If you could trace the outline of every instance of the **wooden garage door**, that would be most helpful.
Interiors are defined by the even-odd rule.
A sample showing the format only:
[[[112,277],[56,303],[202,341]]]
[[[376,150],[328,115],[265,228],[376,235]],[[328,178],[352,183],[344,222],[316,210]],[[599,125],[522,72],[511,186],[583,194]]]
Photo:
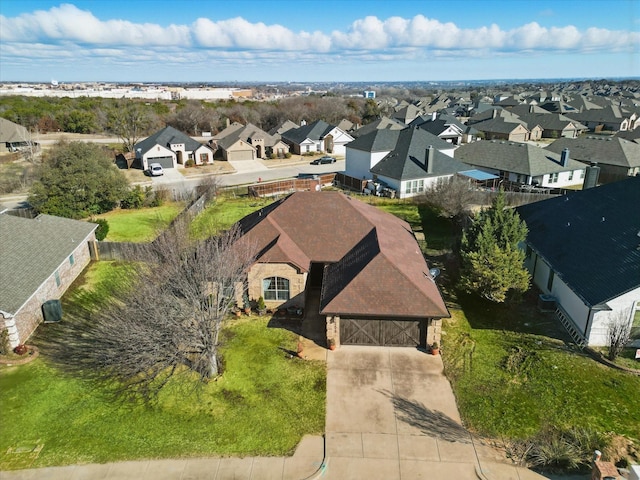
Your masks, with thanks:
[[[340,318],[340,341],[342,344],[365,345],[394,346],[416,346],[421,344],[420,337],[420,321],[384,320],[372,320],[350,319]]]

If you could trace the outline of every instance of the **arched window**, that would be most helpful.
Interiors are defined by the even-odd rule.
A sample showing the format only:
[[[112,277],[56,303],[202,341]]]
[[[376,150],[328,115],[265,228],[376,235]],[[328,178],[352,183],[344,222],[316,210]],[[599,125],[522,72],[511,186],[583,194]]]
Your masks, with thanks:
[[[265,300],[277,300],[284,301],[289,300],[290,296],[289,283],[288,279],[280,277],[271,277],[263,279],[263,296]]]

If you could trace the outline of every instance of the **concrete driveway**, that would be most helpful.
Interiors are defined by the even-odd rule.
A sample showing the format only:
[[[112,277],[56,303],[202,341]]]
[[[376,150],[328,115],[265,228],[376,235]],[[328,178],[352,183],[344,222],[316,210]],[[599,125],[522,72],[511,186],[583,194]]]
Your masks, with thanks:
[[[325,477],[332,479],[375,479],[398,480],[427,478],[432,479],[468,479],[489,478],[538,479],[543,478],[527,470],[499,463],[503,459],[499,454],[472,437],[462,426],[452,389],[443,372],[442,359],[411,348],[350,346],[344,346],[328,354],[326,438],[326,460]]]

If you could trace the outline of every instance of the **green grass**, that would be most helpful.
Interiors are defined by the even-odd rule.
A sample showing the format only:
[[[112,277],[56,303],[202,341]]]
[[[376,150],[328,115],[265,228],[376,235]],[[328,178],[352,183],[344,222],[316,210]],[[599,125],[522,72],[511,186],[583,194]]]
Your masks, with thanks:
[[[181,212],[184,207],[183,203],[170,203],[159,207],[155,207],[129,210],[127,209],[117,210],[98,216],[107,220],[109,224],[109,231],[105,241],[124,242],[145,242],[153,240],[161,230],[165,229],[177,215]]]
[[[530,324],[536,315],[530,310],[522,314],[516,309],[479,302],[463,302],[463,310],[452,310],[453,319],[445,322],[442,346],[446,372],[452,383],[462,417],[467,427],[483,435],[501,438],[522,439],[533,435],[550,425],[561,427],[579,426],[603,432],[613,432],[640,439],[640,404],[638,400],[640,389],[640,378],[601,365],[585,355],[567,349],[562,342],[551,337],[521,331],[545,328]]]
[[[156,405],[148,406],[113,402],[101,387],[79,379],[66,376],[49,364],[43,356],[26,365],[0,368],[0,423],[2,430],[0,441],[0,470],[93,462],[104,462],[148,458],[168,458],[215,455],[283,455],[291,453],[304,434],[320,434],[324,428],[326,372],[323,364],[288,358],[283,349],[295,350],[297,337],[287,330],[268,328],[266,316],[229,322],[223,331],[223,355],[226,371],[218,380],[194,389],[194,383],[184,377],[171,382],[162,392]],[[65,297],[65,308],[73,308],[73,301],[97,301],[117,277],[112,270],[127,267],[121,263],[101,262],[91,265],[77,287],[97,294],[93,300],[85,295]],[[28,454],[9,454],[7,449],[34,444],[44,445],[38,457],[32,460]],[[46,335],[46,329],[39,334]]]
[[[273,199],[260,198],[256,198],[245,196],[239,197],[223,196],[217,196],[216,201],[209,204],[193,221],[191,225],[191,233],[194,238],[207,238],[215,234],[220,230],[226,229],[245,216],[273,202]]]

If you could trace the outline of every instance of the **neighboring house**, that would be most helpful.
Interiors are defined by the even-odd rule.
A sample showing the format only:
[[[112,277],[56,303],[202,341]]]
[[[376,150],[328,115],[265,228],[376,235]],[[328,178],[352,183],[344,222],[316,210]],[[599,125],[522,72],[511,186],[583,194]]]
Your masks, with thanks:
[[[582,111],[583,112],[566,113],[567,117],[574,119],[587,126],[590,131],[599,131],[603,130],[615,132],[620,131],[633,130],[638,116],[634,113],[616,105],[610,105],[604,108]]]
[[[573,139],[558,139],[547,147],[548,151],[557,153],[567,148],[571,150],[571,157],[586,164],[597,164],[600,169],[599,183],[607,183],[621,180],[629,176],[640,175],[640,144],[615,136],[610,137],[596,136],[590,136]]]
[[[408,223],[370,205],[335,191],[331,192],[296,192],[238,221],[243,240],[255,245],[259,253],[247,276],[249,298],[256,299],[262,296],[269,308],[291,308],[319,309],[308,314],[319,314],[325,319],[328,339],[335,339],[337,344],[423,346],[439,339],[440,319],[450,315]]]
[[[268,132],[269,134],[274,136],[278,135],[279,137],[283,133],[290,130],[294,129],[299,128],[299,125],[295,123],[290,120],[285,120],[285,121],[273,128]]]
[[[31,141],[31,135],[27,129],[4,118],[0,117],[0,152],[15,152],[29,145]]]
[[[408,125],[416,118],[424,112],[419,108],[413,104],[409,104],[392,113],[391,118],[392,118],[401,122]]]
[[[345,155],[345,145],[353,140],[353,137],[339,128],[331,125],[321,120],[312,123],[293,129],[286,131],[281,134],[282,140],[290,146],[294,153],[301,154],[311,152],[325,152],[330,154]]]
[[[542,135],[542,130],[539,126],[535,128],[535,133],[527,128],[524,122],[519,119],[518,116],[506,110],[496,108],[482,112],[468,119],[468,124],[483,134],[485,139],[490,140],[506,140],[516,142],[525,142],[531,139],[539,139]]]
[[[345,175],[359,179],[372,179],[371,169],[379,162],[398,147],[401,139],[420,140],[423,149],[430,145],[453,159],[455,146],[424,130],[414,127],[408,127],[402,130],[382,129],[373,131],[359,137],[347,145],[345,161]],[[410,132],[406,134],[405,130]]]
[[[640,204],[640,176],[518,207],[517,211],[528,226],[526,265],[532,274],[533,283],[544,293],[553,296],[557,303],[557,315],[577,343],[598,346],[608,345],[607,333],[610,322],[617,321],[631,327],[636,311],[640,309],[640,216],[637,209]]]
[[[224,160],[254,160],[258,158],[270,158],[272,154],[282,159],[289,151],[289,146],[281,140],[279,135],[271,135],[251,123],[244,125],[235,122],[213,137],[211,143],[212,147],[221,155]]]
[[[455,151],[455,158],[488,173],[495,174],[506,180],[524,185],[553,188],[582,185],[584,180],[586,165],[570,158],[570,152],[566,150],[561,154],[554,153],[542,148],[527,144],[491,140],[493,141],[481,141],[463,145]]]
[[[434,112],[430,115],[420,116],[410,123],[410,126],[416,126],[433,134],[453,145],[459,145],[462,143],[466,129],[467,127],[454,118],[447,115],[442,115]]]
[[[90,261],[89,241],[95,240],[96,224],[47,215],[40,215],[33,219],[23,218],[0,212],[0,315],[4,318],[3,326],[8,331],[11,348],[26,342],[44,318],[42,308],[44,303],[51,300],[58,300]]]
[[[536,126],[540,127],[542,130],[541,134],[542,138],[576,138],[589,129],[577,121],[558,113],[552,113],[534,105],[522,105],[508,109],[510,112],[518,116],[518,118],[526,124],[527,128],[532,129]]]
[[[154,163],[159,163],[164,168],[174,168],[183,167],[187,161],[192,160],[195,165],[200,165],[213,163],[213,150],[209,147],[200,143],[183,133],[170,126],[168,126],[134,145],[134,149],[137,166],[145,170],[149,169],[149,164]]]
[[[355,139],[366,134],[370,133],[375,130],[381,129],[398,130],[405,129],[407,125],[397,120],[382,116],[381,118],[363,126],[354,131],[350,133]]]
[[[408,198],[423,194],[428,189],[441,181],[448,181],[458,172],[469,170],[469,166],[437,150],[433,145],[429,144],[430,138],[422,134],[420,129],[409,128],[400,132],[396,146],[393,150],[372,167],[370,171],[375,182],[382,182],[397,192],[398,198]]]

